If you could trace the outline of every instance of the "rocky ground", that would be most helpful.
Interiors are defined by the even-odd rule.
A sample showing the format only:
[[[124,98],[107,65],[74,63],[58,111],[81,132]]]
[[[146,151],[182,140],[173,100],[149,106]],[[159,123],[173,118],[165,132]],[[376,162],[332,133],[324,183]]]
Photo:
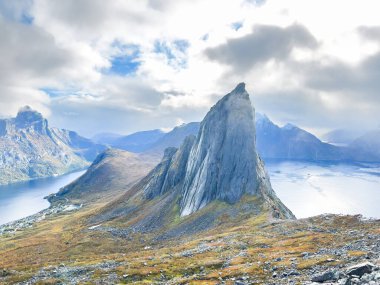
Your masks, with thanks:
[[[57,204],[39,212],[35,214],[15,221],[1,225],[0,226],[0,235],[10,234],[14,234],[18,231],[23,229],[30,228],[36,223],[42,221],[48,217],[56,215],[60,213],[74,211],[80,209],[83,205],[71,205]]]
[[[84,227],[76,234],[78,241],[73,238],[65,242],[68,248],[60,248],[59,252],[65,253],[61,256],[51,248],[45,252],[42,243],[39,246],[38,265],[23,258],[16,258],[19,249],[12,247],[11,253],[7,254],[7,249],[12,245],[5,243],[0,249],[0,284],[190,284],[270,284],[274,285],[289,284],[380,284],[380,221],[364,220],[359,216],[346,216],[324,215],[308,219],[293,221],[276,221],[263,223],[258,217],[246,225],[224,230],[218,229],[195,236],[185,236],[180,239],[157,242],[151,237],[116,236],[109,232],[99,230],[102,226]],[[19,243],[16,231],[14,242]],[[14,259],[13,263],[8,259]]]

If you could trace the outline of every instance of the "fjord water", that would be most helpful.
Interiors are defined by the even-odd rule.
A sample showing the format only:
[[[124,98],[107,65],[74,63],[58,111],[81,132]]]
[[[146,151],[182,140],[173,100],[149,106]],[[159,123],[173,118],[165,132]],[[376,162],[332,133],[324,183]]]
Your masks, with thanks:
[[[278,196],[289,209],[295,214],[297,218],[303,218],[326,213],[341,214],[361,214],[365,217],[370,218],[380,218],[380,164],[323,164],[303,162],[267,161],[266,167],[270,175],[272,186]]]
[[[0,186],[0,225],[34,214],[44,209],[49,207],[49,202],[43,198],[50,194],[57,192],[62,187],[73,181],[84,173],[86,171],[80,171],[61,176],[34,180],[10,185]]]
[[[266,161],[266,167],[269,173],[273,189],[286,206],[299,218],[303,218],[326,213],[343,214],[361,214],[365,217],[380,218],[380,164],[323,164],[303,162],[277,161]],[[39,179],[27,182],[4,186],[0,186],[0,224],[2,224],[34,214],[48,207],[49,203],[44,197],[57,191],[62,187],[73,181],[85,172],[81,171],[62,176],[51,178]]]

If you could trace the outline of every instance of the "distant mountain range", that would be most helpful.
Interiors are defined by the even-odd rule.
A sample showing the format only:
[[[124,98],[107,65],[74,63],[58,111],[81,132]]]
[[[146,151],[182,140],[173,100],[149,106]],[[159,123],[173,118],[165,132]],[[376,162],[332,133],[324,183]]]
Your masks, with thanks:
[[[349,148],[359,157],[372,157],[377,160],[378,158],[380,161],[380,129],[376,130],[375,130],[368,132],[361,136],[356,139],[349,144]]]
[[[86,167],[97,155],[108,147],[120,149],[135,153],[142,153],[151,155],[154,161],[161,157],[167,147],[179,147],[187,136],[197,134],[200,128],[200,122],[194,122],[176,127],[171,131],[166,133],[158,129],[139,132],[125,136],[107,133],[97,135],[91,140],[80,136],[76,132],[49,127],[48,122],[41,114],[28,107],[23,107],[15,118],[5,119],[0,119],[0,184],[4,184],[37,178],[63,174],[68,172]],[[256,114],[255,122],[257,149],[263,159],[301,160],[314,161],[341,161],[380,162],[380,131],[372,131],[354,139],[354,133],[347,130],[339,130],[331,132],[324,137],[333,143],[325,143],[312,134],[294,125],[288,124],[282,127],[277,126],[266,115]]]
[[[380,161],[380,155],[373,145],[380,144],[380,137],[375,137],[369,133],[365,143],[365,136],[361,139],[353,140],[353,131],[350,137],[349,131],[339,131],[335,132],[335,139],[333,144],[324,142],[312,134],[294,125],[290,124],[280,127],[272,122],[266,115],[256,113],[255,123],[256,127],[256,134],[257,150],[263,159],[301,160],[314,161],[366,161],[375,162]],[[198,122],[180,125],[167,133],[157,130],[148,131],[135,133],[127,136],[113,135],[116,139],[110,140],[105,136],[98,136],[98,142],[105,143],[113,147],[133,152],[159,153],[161,156],[167,147],[179,147],[187,135],[197,135],[200,125]],[[349,136],[353,142],[348,141]],[[330,139],[334,137],[332,132]]]
[[[144,131],[134,133],[130,135],[124,136],[119,135],[115,134],[99,134],[93,138],[99,143],[109,145],[115,148],[126,150],[132,152],[139,153],[145,151],[149,149],[161,138],[166,134],[158,128],[154,130]]]
[[[366,133],[365,131],[361,131],[346,129],[338,129],[330,131],[322,136],[322,140],[328,143],[341,146],[347,146],[355,140]]]
[[[179,147],[187,135],[195,135],[198,132],[200,124],[199,122],[191,122],[193,123],[183,124],[166,133],[159,129],[138,132],[125,136],[114,134],[99,134],[92,138],[99,143],[108,145],[112,147],[121,149],[137,153],[146,152],[162,154],[167,147]]]
[[[344,149],[330,144],[324,143],[312,134],[294,125],[290,124],[280,127],[275,124],[265,115],[258,114],[256,117],[257,147],[260,154],[264,159],[304,160],[313,161],[334,161],[345,160],[346,158]]]
[[[54,128],[50,128],[46,119],[38,112],[27,106],[20,110],[15,118],[5,119],[0,119],[0,184],[6,184],[38,178],[64,174],[68,172],[85,168],[98,154],[106,149],[104,145],[96,144],[72,131]]]

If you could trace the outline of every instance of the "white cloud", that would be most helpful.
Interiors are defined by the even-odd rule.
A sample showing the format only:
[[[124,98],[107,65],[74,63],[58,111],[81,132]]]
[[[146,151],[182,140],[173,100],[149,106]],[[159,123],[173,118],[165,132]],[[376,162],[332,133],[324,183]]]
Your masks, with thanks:
[[[376,109],[380,108],[380,103],[375,92],[363,87],[364,83],[378,87],[372,79],[364,78],[357,84],[346,84],[353,89],[348,95],[339,88],[326,89],[326,85],[339,86],[354,75],[351,70],[361,69],[361,77],[370,77],[379,70],[366,64],[366,59],[380,53],[380,42],[372,39],[376,32],[367,30],[380,24],[380,2],[368,0],[359,1],[349,0],[270,0],[255,6],[255,1],[237,0],[176,0],[114,0],[110,1],[92,0],[18,0],[0,3],[0,116],[14,114],[19,106],[29,104],[49,115],[55,124],[80,130],[88,134],[106,130],[107,126],[115,131],[128,132],[146,128],[170,127],[181,121],[200,120],[210,105],[240,81],[245,81],[259,111],[266,113],[280,122],[291,120],[304,127],[325,129],[350,125],[356,118],[347,115],[356,110],[367,126],[380,119]],[[258,36],[252,29],[264,25],[287,31],[293,27],[303,27],[318,44],[309,48],[293,45],[297,38],[287,35],[287,48],[281,53],[282,46],[275,47],[257,62],[257,43],[248,41],[243,54],[227,57],[219,47],[235,42],[237,54],[243,39]],[[134,55],[136,47],[138,51],[136,60],[139,64],[136,71],[125,76],[107,72],[111,66],[113,56]],[[319,76],[311,81],[313,73],[338,63],[348,77],[336,74],[331,82]],[[222,60],[210,60],[206,51],[219,49]],[[157,42],[169,49],[170,55],[157,52]],[[47,87],[56,91],[52,99],[44,91]],[[186,50],[175,44],[177,40],[188,43]],[[231,25],[238,22],[243,26],[236,31]],[[246,66],[243,73],[235,72],[240,69],[236,64]],[[78,120],[81,114],[89,118]],[[100,115],[102,122],[96,125]],[[359,100],[365,96],[365,103]],[[277,43],[275,38],[270,44]]]

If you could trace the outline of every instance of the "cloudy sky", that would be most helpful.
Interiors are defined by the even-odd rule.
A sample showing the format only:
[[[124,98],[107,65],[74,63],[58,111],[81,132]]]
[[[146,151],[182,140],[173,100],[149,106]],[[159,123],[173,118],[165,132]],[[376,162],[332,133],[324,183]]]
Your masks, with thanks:
[[[241,81],[246,83],[257,111],[265,113],[278,124],[290,122],[319,134],[334,128],[376,128],[380,126],[380,1],[371,0],[171,0],[0,0],[0,117],[14,116],[20,107],[28,104],[48,117],[52,125],[75,130],[87,136],[106,131],[124,133],[153,128],[169,128],[182,123],[201,120],[211,105]]]

